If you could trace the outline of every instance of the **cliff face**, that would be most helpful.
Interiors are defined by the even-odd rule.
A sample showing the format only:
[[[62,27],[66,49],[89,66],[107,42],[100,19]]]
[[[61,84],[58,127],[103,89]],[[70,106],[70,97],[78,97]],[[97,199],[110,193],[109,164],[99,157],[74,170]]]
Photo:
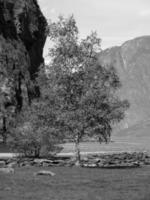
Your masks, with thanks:
[[[12,100],[16,103],[19,110],[22,105],[22,82],[27,86],[28,94],[33,94],[30,91],[30,85],[34,78],[39,66],[43,63],[43,59],[42,55],[45,42],[46,38],[46,30],[47,24],[46,20],[41,12],[36,0],[0,0],[0,80],[1,92],[8,93],[8,90],[11,90],[11,96]]]
[[[118,47],[114,47],[103,51],[99,56],[99,62],[103,65],[113,65],[116,69],[120,78],[121,84],[122,82],[122,87],[118,93],[119,96],[124,99],[128,99],[130,103],[130,107],[127,111],[125,120],[121,124],[121,128],[127,128],[146,120],[150,119],[150,36],[143,37],[137,38],[133,40],[125,42],[122,46]]]

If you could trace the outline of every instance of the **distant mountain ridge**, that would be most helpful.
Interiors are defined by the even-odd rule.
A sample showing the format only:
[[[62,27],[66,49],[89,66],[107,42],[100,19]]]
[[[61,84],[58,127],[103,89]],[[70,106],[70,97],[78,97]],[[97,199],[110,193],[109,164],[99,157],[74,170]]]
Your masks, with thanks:
[[[126,116],[123,122],[120,124],[121,128],[127,128],[146,120],[150,119],[150,36],[143,36],[126,42],[121,46],[112,47],[101,52],[98,58],[100,65],[113,65],[116,69],[120,78],[122,86],[119,92],[119,96],[124,99],[128,99],[130,103],[130,108],[126,112]]]

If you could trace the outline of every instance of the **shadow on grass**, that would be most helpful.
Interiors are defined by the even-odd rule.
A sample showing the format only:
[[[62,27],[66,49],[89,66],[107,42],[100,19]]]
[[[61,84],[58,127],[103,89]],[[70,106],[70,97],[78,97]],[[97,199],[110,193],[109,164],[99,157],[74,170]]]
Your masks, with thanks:
[[[11,153],[12,152],[7,145],[4,144],[0,142],[0,153]]]

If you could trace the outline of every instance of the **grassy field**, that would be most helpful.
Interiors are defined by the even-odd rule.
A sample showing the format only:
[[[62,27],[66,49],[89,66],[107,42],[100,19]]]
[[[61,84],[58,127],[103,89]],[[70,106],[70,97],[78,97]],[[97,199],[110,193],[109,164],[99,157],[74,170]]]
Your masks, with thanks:
[[[114,170],[106,169],[98,169],[68,168],[59,167],[57,168],[48,168],[57,174],[53,177],[48,177],[42,176],[34,177],[33,173],[40,169],[36,168],[24,168],[16,169],[15,174],[8,175],[0,173],[0,199],[3,200],[150,200],[150,167],[139,168],[135,169],[126,169]]]
[[[0,143],[0,153],[5,153],[10,152],[9,148],[7,146],[6,148],[6,144],[5,146],[1,141]]]
[[[123,135],[113,135],[112,138],[112,142],[111,142],[107,144],[103,143],[101,144],[97,142],[86,142],[80,143],[80,146],[81,152],[100,152],[104,153],[119,152],[128,152],[141,151],[145,151],[149,153],[150,153],[150,134],[145,135],[137,136],[133,134],[125,134]],[[74,143],[67,143],[63,145],[64,149],[62,150],[61,154],[65,153],[69,153],[74,151]]]
[[[104,169],[72,168],[65,167],[51,168],[47,168],[57,174],[53,177],[36,177],[32,174],[42,168],[29,167],[31,168],[18,168],[15,170],[15,174],[8,175],[0,173],[0,200],[150,200],[150,166],[145,166],[145,167],[134,169]],[[150,122],[142,127],[135,126],[130,129],[126,130],[120,134],[113,135],[111,143],[107,145],[93,142],[81,143],[81,152],[109,152],[132,151],[146,151],[150,152]],[[63,153],[68,153],[73,152],[74,148],[74,144],[70,143],[64,145]],[[0,152],[9,152],[9,150],[2,145],[0,145]]]
[[[108,144],[103,144],[105,143],[100,144],[95,142],[91,142],[81,143],[80,146],[82,152],[95,152],[93,151],[100,152],[119,152],[124,151],[122,152],[129,151],[127,152],[140,151],[148,151],[146,152],[150,153],[150,120],[148,120],[143,122],[142,122],[133,126],[129,128],[116,133],[112,133],[111,142],[112,140],[112,142]],[[72,143],[66,143],[62,152],[63,153],[73,152],[74,148],[74,144]]]

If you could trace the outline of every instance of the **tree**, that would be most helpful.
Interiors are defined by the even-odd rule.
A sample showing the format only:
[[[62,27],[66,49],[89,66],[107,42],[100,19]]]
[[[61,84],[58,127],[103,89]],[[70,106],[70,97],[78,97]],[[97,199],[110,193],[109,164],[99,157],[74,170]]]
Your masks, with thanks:
[[[3,81],[0,88],[0,134],[2,137],[3,143],[6,144],[7,138],[10,132],[11,127],[14,122],[15,118],[15,110],[14,99],[12,93],[11,86],[10,88],[11,83],[6,79],[4,79],[8,81]]]
[[[98,64],[97,59],[97,53],[101,51],[100,44],[101,40],[97,36],[96,32],[91,33],[85,40],[79,40],[78,35],[78,29],[76,25],[76,22],[73,16],[66,18],[60,16],[57,22],[51,23],[49,25],[49,36],[53,44],[49,51],[51,62],[47,70],[47,80],[45,85],[43,88],[45,95],[51,105],[52,102],[55,118],[55,125],[57,121],[57,129],[66,137],[73,137],[75,144],[75,157],[77,166],[80,162],[80,153],[79,144],[82,138],[87,135],[92,136],[96,135],[100,141],[108,141],[111,135],[113,124],[123,119],[125,110],[128,108],[129,104],[127,100],[120,100],[117,96],[116,91],[121,85],[115,69],[111,66],[107,66],[103,67]],[[47,108],[49,110],[48,105]]]
[[[18,152],[22,153],[26,156],[39,157],[42,155],[45,156],[49,155],[50,152],[59,151],[60,147],[56,144],[60,143],[62,136],[57,128],[56,120],[55,117],[56,115],[53,108],[52,102],[48,101],[47,100],[44,95],[40,95],[42,96],[37,99],[33,99],[31,104],[27,106],[22,108],[21,112],[17,115],[15,123],[12,129],[11,134],[9,138],[9,145],[10,147]]]

